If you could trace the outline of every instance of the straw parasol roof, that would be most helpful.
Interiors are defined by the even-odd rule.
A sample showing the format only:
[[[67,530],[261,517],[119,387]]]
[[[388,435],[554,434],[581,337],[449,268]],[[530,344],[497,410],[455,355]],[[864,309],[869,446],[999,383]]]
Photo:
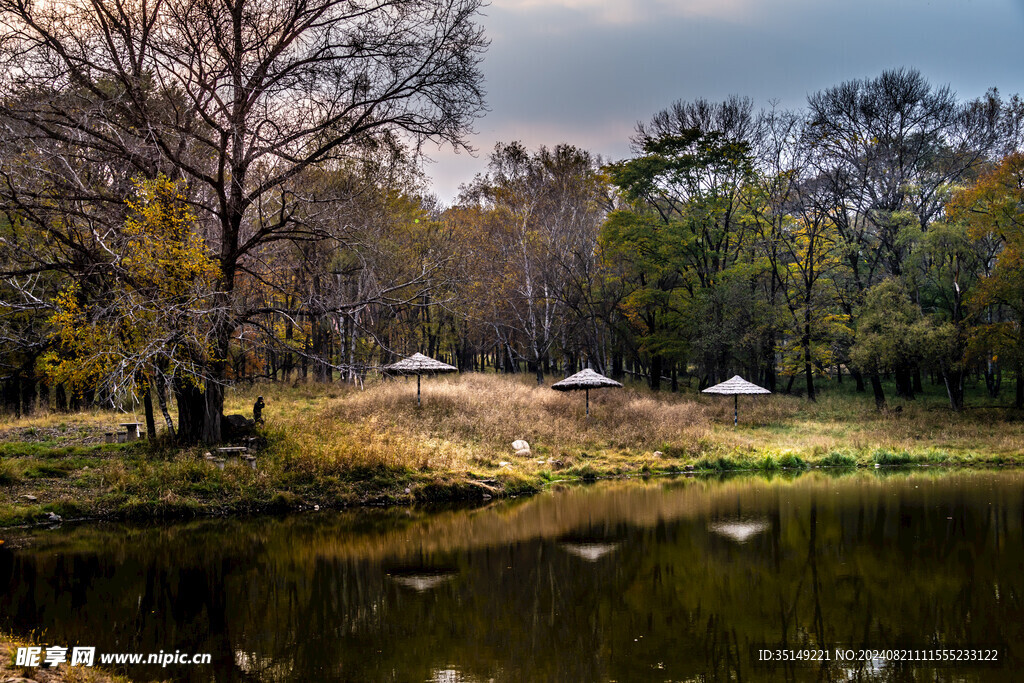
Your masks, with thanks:
[[[584,369],[571,376],[551,385],[552,389],[560,391],[566,391],[597,388],[612,387],[622,387],[622,384],[604,376],[590,369]]]
[[[383,371],[388,374],[411,375],[417,375],[417,405],[421,405],[420,392],[420,379],[422,374],[433,374],[451,372],[456,372],[457,368],[419,353],[415,353],[413,356],[383,367]]]
[[[414,355],[392,364],[384,366],[383,371],[393,374],[414,375],[440,373],[457,371],[457,368],[419,353],[415,353]]]
[[[590,369],[585,369],[552,385],[552,389],[559,391],[586,390],[586,414],[589,418],[589,390],[596,388],[617,387],[621,388],[622,384],[604,376]]]
[[[730,379],[703,390],[704,393],[734,396],[734,426],[738,425],[738,395],[745,395],[768,394],[772,393],[764,388],[747,381],[738,375],[735,375]]]
[[[730,379],[703,390],[703,393],[730,395],[770,394],[771,392],[766,389],[745,380],[740,375],[735,375]]]

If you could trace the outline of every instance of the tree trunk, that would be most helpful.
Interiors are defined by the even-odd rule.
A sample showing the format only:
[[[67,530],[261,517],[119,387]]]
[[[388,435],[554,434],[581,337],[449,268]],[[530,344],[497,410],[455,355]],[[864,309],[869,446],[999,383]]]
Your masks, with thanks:
[[[175,397],[178,408],[178,438],[181,443],[187,445],[199,443],[203,437],[203,420],[205,408],[204,392],[189,381],[177,377],[173,379]]]
[[[805,372],[807,395],[808,400],[816,402],[815,389],[813,379],[813,366],[810,345],[810,334],[811,330],[810,323],[810,310],[808,307],[805,317],[805,323],[803,345]]]
[[[894,372],[897,396],[909,400],[915,400],[914,390],[913,392],[911,369],[906,364],[901,364],[896,367]]]
[[[172,440],[176,438],[176,432],[167,407],[167,389],[165,377],[162,371],[158,371],[156,378],[156,392],[160,408],[165,421],[168,435]]]
[[[855,382],[856,388],[857,393],[865,393],[865,387],[863,375],[860,371],[854,368],[850,368],[850,373]]]
[[[36,389],[36,380],[29,372],[21,380],[21,415],[26,416],[31,415],[34,408]]]
[[[811,311],[810,302],[808,301],[805,306],[804,317],[804,333],[802,341],[805,370],[807,394],[807,399],[815,403],[816,399],[814,390],[813,375],[813,367],[810,344],[811,340]]]
[[[149,385],[144,396],[144,408],[147,434],[148,438],[151,442],[155,440],[156,436],[156,431],[154,411],[152,396],[153,388]]]
[[[816,398],[813,377],[813,367],[810,361],[808,352],[807,356],[805,356],[805,371],[807,395],[808,400],[816,403]]]
[[[943,375],[952,410],[958,412],[962,410],[964,406],[964,372],[961,368],[960,370],[944,370]]]
[[[651,357],[651,362],[649,378],[649,382],[650,388],[654,391],[659,391],[661,384],[661,377],[663,364],[663,360],[661,356],[656,354]]]
[[[993,399],[997,398],[1000,390],[1001,378],[1000,367],[999,363],[990,357],[987,362],[984,375],[988,394]]]
[[[2,401],[4,409],[13,413],[16,417],[20,417],[20,385],[17,377],[13,377],[3,381],[2,386]]]
[[[1018,363],[1016,367],[1015,400],[1014,407],[1018,409],[1024,408],[1024,364]]]
[[[290,349],[290,343],[294,336],[292,321],[288,319],[285,326],[285,345],[289,350],[285,352],[282,365],[282,380],[286,382],[290,381],[292,372],[294,365],[294,357]]]
[[[50,390],[48,382],[40,382],[38,385],[38,390],[37,405],[44,407],[48,412],[50,404]]]
[[[869,374],[877,410],[880,410],[886,407],[886,401],[880,377],[876,371]]]
[[[775,360],[776,337],[774,329],[769,334],[765,361],[764,366],[764,374],[765,388],[775,393],[777,384],[777,378]]]

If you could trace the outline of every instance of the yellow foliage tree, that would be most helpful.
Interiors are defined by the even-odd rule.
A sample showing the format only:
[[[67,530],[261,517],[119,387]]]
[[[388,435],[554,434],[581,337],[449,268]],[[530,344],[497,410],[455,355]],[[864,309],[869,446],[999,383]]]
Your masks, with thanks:
[[[212,330],[203,322],[211,311],[214,287],[220,272],[203,239],[195,232],[195,217],[179,184],[161,175],[155,179],[136,181],[134,196],[127,201],[129,212],[122,230],[104,245],[112,257],[101,288],[94,281],[74,282],[63,288],[53,302],[55,310],[50,319],[52,348],[40,358],[41,369],[54,383],[62,383],[79,394],[90,388],[103,389],[113,402],[147,398],[147,417],[151,422],[151,408],[148,403],[149,389],[155,379],[160,386],[166,377],[201,385],[206,379],[201,369],[207,366],[213,346]],[[169,430],[174,431],[161,391],[157,392]]]

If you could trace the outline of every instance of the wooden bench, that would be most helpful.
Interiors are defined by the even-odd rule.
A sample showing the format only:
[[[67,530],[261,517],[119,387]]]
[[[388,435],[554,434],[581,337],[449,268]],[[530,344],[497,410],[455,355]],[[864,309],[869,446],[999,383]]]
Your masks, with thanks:
[[[256,469],[256,457],[248,453],[248,447],[244,446],[227,446],[216,448],[217,453],[226,458],[240,459],[246,461],[252,469]]]

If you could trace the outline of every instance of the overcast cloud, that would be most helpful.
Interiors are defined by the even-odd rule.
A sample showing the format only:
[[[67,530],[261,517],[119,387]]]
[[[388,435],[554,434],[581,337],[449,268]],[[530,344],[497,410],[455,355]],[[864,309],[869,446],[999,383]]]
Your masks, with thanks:
[[[1024,33],[1024,0],[524,0],[492,0],[482,21],[492,42],[483,63],[490,113],[478,121],[470,143],[479,150],[476,158],[444,149],[430,153],[436,161],[426,169],[442,202],[451,203],[460,185],[485,169],[487,155],[498,141],[522,140],[530,148],[569,142],[616,161],[629,155],[628,139],[636,124],[679,99],[723,99],[731,93],[753,97],[758,107],[768,107],[773,99],[783,108],[803,108],[808,94],[853,78],[872,78],[887,68],[916,67],[934,84],[950,84],[962,99],[977,97],[995,85],[1003,94],[1024,93],[1024,63],[1020,44]]]

